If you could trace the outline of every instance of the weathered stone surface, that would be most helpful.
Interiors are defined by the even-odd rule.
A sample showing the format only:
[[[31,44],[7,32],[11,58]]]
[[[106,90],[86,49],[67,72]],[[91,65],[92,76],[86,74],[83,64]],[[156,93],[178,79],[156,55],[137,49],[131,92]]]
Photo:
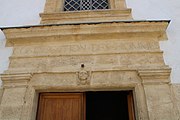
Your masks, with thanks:
[[[174,105],[177,105],[178,110],[177,113],[179,120],[180,118],[180,84],[172,84],[173,91],[175,99],[174,97],[174,99],[176,104]]]
[[[77,55],[79,54],[83,55],[100,54],[105,54],[120,53],[139,52],[149,52],[147,51],[156,52],[160,51],[160,49],[157,41],[152,41],[148,40],[142,41],[144,40],[138,41],[127,41],[111,40],[105,41],[107,40],[99,41],[91,41],[83,40],[85,41],[73,42],[69,44],[66,43],[66,45],[62,40],[61,44],[57,45],[51,44],[52,45],[47,45],[41,46],[43,45],[33,46],[25,46],[15,47],[14,50],[13,57],[26,57],[45,56],[49,56],[68,55]]]
[[[10,89],[5,89],[4,92],[1,103],[0,115],[0,119],[3,120],[11,119],[14,120],[19,120],[21,117],[22,107],[24,103],[24,98],[26,90],[26,88],[8,88]]]
[[[102,72],[96,72],[92,73],[91,84],[93,86],[109,87],[112,88],[112,86],[116,88],[118,88],[119,85],[122,89],[124,86],[124,88],[132,86],[132,87],[137,85],[136,84],[140,82],[140,80],[137,76],[137,73],[135,72],[118,71],[117,71],[106,71]]]
[[[148,111],[147,107],[148,107],[146,102],[147,102],[146,100],[144,88],[142,84],[140,83],[141,84],[137,84],[134,88],[134,92],[135,92],[134,96],[134,100],[136,104],[135,103],[136,118],[138,120],[150,120],[149,118]]]
[[[105,87],[104,85],[108,86],[106,87],[111,87],[113,86],[117,88],[119,86],[135,86],[138,82],[139,84],[140,80],[135,71],[134,72],[120,71],[106,71],[102,72],[100,71],[98,72],[92,72],[90,76],[90,81],[89,88],[98,86]],[[77,80],[78,75],[75,71],[74,73],[66,73],[62,74],[58,73],[54,74],[50,73],[44,74],[40,74],[34,75],[34,76],[31,81],[30,84],[35,87],[51,87],[56,88],[56,89],[61,87],[65,88],[66,87],[73,86],[78,88],[78,78]]]
[[[131,9],[127,9],[114,10],[110,9],[105,11],[102,10],[90,11],[67,12],[62,11],[60,12],[43,13],[39,15],[42,17],[41,24],[54,23],[52,24],[63,23],[78,23],[83,21],[84,23],[85,21],[92,22],[100,22],[116,20],[132,20]]]
[[[25,103],[24,104],[22,108],[22,111],[21,120],[35,120],[36,118],[37,107],[38,101],[38,94],[36,90],[35,92],[35,89],[31,86],[30,85],[27,89],[27,91],[24,98]]]
[[[22,106],[1,106],[1,110],[0,113],[1,111],[0,116],[1,116],[0,119],[3,120],[20,120],[22,110]]]
[[[0,102],[1,102],[4,90],[3,91],[3,87],[0,87]]]
[[[144,85],[145,93],[146,96],[148,109],[149,117],[150,120],[177,120],[177,116],[175,116],[174,108],[173,107],[172,94],[171,94],[169,85],[165,84],[159,85],[155,84],[157,85]]]
[[[142,64],[145,66],[143,67],[152,66],[156,67],[165,65],[163,62],[163,60],[162,53],[141,53],[139,54],[135,53],[133,54],[124,54],[104,55],[89,55],[67,56],[50,57],[46,56],[48,57],[20,58],[11,58],[11,62],[9,67],[11,71],[12,67],[14,69],[24,70],[24,72],[31,72],[35,71],[44,72],[49,71],[47,72],[53,71],[54,68],[59,68],[59,71],[63,71],[66,67],[67,68],[66,70],[67,72],[70,68],[73,70],[77,69],[79,68],[81,63],[83,63],[88,67],[93,68],[99,66],[105,67],[108,66],[114,67],[112,66],[120,67],[124,66],[128,68],[128,67],[139,68],[139,67],[143,68]]]
[[[53,74],[40,74],[34,75],[34,76],[31,81],[30,84],[33,86],[42,87],[46,86],[48,87],[52,87],[57,88],[55,87],[72,86],[76,86],[77,84],[76,77],[77,79],[76,73],[72,74],[74,73],[67,73],[61,74],[55,73]]]
[[[25,74],[22,73],[18,74],[7,74],[1,75],[1,76],[3,83],[3,88],[9,88],[14,87],[12,88],[17,87],[25,87],[29,84],[28,83],[32,76],[32,74],[28,73],[30,74]]]
[[[23,105],[24,101],[23,97],[24,97],[26,89],[27,88],[8,88],[10,89],[5,89],[4,92],[2,102],[3,104],[1,105],[5,106],[18,105]]]
[[[27,27],[23,28],[8,28],[3,30],[7,39],[7,46],[11,46],[14,47],[13,55],[10,59],[10,64],[9,68],[2,76],[4,93],[2,98],[0,112],[0,120],[21,120],[35,120],[38,101],[38,94],[41,92],[68,92],[103,91],[111,91],[132,90],[134,93],[134,103],[137,120],[177,120],[177,112],[174,108],[175,103],[172,99],[172,92],[170,88],[169,81],[170,71],[169,67],[164,64],[162,53],[159,48],[159,41],[167,39],[165,31],[169,21],[120,21],[118,22],[89,23],[45,25]],[[48,0],[46,4],[51,4],[47,10],[47,20],[55,15],[58,17],[68,17],[70,16],[57,16],[63,13],[59,13],[49,14],[48,12],[56,11],[57,6],[55,6],[54,2],[58,3],[58,0]],[[118,5],[122,4],[123,0],[111,0],[115,3],[113,7],[119,9]],[[177,100],[179,100],[178,93],[175,95]],[[49,9],[53,6],[55,7],[51,10]],[[105,14],[107,15],[109,11],[106,11]],[[174,91],[178,90],[176,87]]]
[[[143,85],[144,84],[159,84],[170,83],[170,75],[171,69],[167,68],[163,68],[165,69],[151,69],[139,70],[138,73],[140,74],[137,74],[141,77]]]
[[[6,35],[7,39],[7,45],[11,46],[13,45],[17,45],[20,43],[27,43],[32,42],[32,41],[36,43],[37,39],[38,39],[44,42],[44,39],[51,42],[53,40],[50,40],[46,37],[53,37],[57,36],[55,40],[58,40],[59,43],[62,39],[67,40],[83,40],[77,38],[84,38],[84,40],[91,38],[91,40],[97,40],[100,38],[104,38],[102,39],[108,40],[108,38],[113,39],[120,39],[124,38],[130,40],[141,40],[145,40],[149,39],[158,41],[167,39],[166,33],[164,31],[166,30],[168,23],[168,21],[162,21],[164,22],[158,21],[134,21],[130,22],[124,21],[120,21],[118,22],[113,22],[115,23],[109,22],[104,22],[103,24],[97,23],[72,24],[58,24],[43,26],[28,26],[31,28],[20,28],[12,29],[8,28],[3,30],[3,31]]]

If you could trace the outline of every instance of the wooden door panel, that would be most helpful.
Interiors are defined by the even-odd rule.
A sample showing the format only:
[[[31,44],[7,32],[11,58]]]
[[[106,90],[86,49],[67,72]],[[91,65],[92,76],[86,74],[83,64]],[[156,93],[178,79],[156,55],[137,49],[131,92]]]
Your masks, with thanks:
[[[84,110],[83,103],[84,105],[83,97],[83,93],[43,93],[41,94],[40,95],[39,106],[38,111],[37,120],[83,120]]]
[[[129,120],[135,120],[134,108],[133,99],[133,95],[131,91],[127,97],[128,103],[128,110],[129,116]]]

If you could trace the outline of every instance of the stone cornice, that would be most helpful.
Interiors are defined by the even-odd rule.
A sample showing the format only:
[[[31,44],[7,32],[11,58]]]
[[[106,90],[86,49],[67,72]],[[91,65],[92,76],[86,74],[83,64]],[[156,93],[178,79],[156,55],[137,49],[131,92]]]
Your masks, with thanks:
[[[137,70],[137,74],[141,79],[143,84],[157,84],[170,83],[169,77],[170,75],[171,69],[167,67],[166,68],[158,69],[137,69],[132,70],[128,69],[108,69],[104,70],[100,69],[93,69],[87,68],[88,71],[95,72],[100,72],[117,71],[128,72],[132,71],[136,72]],[[11,74],[6,73],[1,75],[1,78],[3,82],[3,87],[9,88],[10,87],[18,87],[27,86],[28,84],[28,83],[32,77],[32,74],[26,73],[20,74],[22,73],[17,73]],[[73,70],[75,71],[64,71],[44,72],[34,72],[34,74],[44,74],[42,73],[49,74],[57,74],[74,73],[74,74],[77,73],[77,70]]]
[[[145,84],[160,83],[169,83],[170,81],[169,76],[170,78],[171,69],[169,68],[165,68],[167,69],[146,69],[138,70],[138,74],[142,80],[143,83]]]
[[[54,37],[58,37],[60,41],[60,39],[67,39],[67,40],[75,36],[79,38],[83,37],[84,38],[88,38],[88,36],[94,37],[92,36],[96,36],[98,35],[100,39],[102,35],[102,37],[106,35],[118,34],[114,37],[121,36],[129,38],[129,34],[133,35],[133,33],[138,37],[137,33],[141,34],[142,35],[145,33],[152,33],[156,36],[150,35],[148,36],[152,37],[156,38],[154,39],[161,40],[166,39],[166,34],[165,32],[167,28],[169,21],[115,21],[113,22],[108,22],[92,23],[72,24],[60,24],[33,26],[26,27],[6,28],[2,28],[2,29],[6,36],[7,40],[7,46],[11,46],[16,44],[17,43],[21,43],[26,42],[26,43],[31,41],[36,43],[37,39],[40,40],[45,40],[41,38]],[[31,38],[33,39],[28,39]]]
[[[152,67],[148,66],[149,67],[142,66],[138,66],[138,69],[137,67],[129,66],[130,67],[126,66],[119,66],[116,65],[112,66],[105,66],[99,67],[101,66],[93,67],[87,67],[87,70],[94,72],[98,72],[113,71],[137,71],[139,76],[142,78],[145,78],[145,75],[142,73],[146,73],[146,77],[147,76],[151,77],[152,71],[158,71],[162,70],[162,71],[164,70],[170,72],[170,70],[169,66],[150,66]],[[4,74],[17,74],[17,75],[22,73],[22,72],[26,70],[26,72],[24,72],[24,74],[33,73],[31,74],[40,73],[38,74],[43,73],[75,73],[77,72],[79,68],[66,67],[66,66],[64,67],[58,67],[50,69],[51,68],[44,70],[40,70],[36,71],[36,68],[32,69],[31,68],[28,72],[25,68],[23,69],[18,69],[20,68],[16,69],[17,68],[13,69],[12,68],[7,71],[6,70]],[[157,72],[156,75],[158,74]],[[149,71],[149,75],[148,73]]]
[[[3,82],[3,87],[16,87],[27,86],[28,83],[32,76],[32,74],[28,73],[21,73],[23,74],[19,73],[17,74],[1,74],[1,78]]]

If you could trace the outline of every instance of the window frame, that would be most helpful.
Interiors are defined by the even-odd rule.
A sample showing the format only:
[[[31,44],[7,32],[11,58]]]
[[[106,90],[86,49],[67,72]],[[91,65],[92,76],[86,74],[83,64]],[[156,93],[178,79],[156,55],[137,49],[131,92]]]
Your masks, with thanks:
[[[69,2],[66,1],[68,0],[64,0],[63,11],[67,12],[70,11],[89,11],[94,10],[92,11],[99,10],[105,10],[110,9],[110,6],[109,1],[111,0],[106,0],[103,2],[98,4],[98,7],[97,7],[94,5],[98,2],[93,2],[96,0],[90,0],[89,5],[90,6],[86,5],[89,6],[87,8],[89,9],[87,9],[83,6],[87,6],[85,5],[87,4],[83,3],[83,0],[79,0],[79,2],[77,2],[73,1],[76,2],[72,5],[69,4],[74,0],[72,0]],[[105,3],[107,5],[104,6],[101,4]],[[97,8],[100,7],[99,6],[104,8],[101,9]],[[68,3],[70,7],[69,8],[65,6],[68,6]],[[78,7],[75,7],[76,4],[78,4]],[[71,10],[72,7],[73,10]]]
[[[46,0],[44,11],[44,13],[55,13],[62,12],[66,12],[68,11],[64,11],[64,4],[65,0]],[[127,7],[125,1],[126,0],[108,0],[108,9],[101,9],[104,10],[122,10],[127,9]],[[70,11],[73,12],[78,12],[76,11]],[[92,10],[95,11],[97,10]]]

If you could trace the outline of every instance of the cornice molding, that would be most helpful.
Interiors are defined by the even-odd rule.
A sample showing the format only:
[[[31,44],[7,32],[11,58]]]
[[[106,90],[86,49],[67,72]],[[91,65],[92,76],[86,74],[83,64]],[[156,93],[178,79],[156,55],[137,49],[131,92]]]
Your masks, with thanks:
[[[163,40],[167,38],[166,34],[166,30],[169,23],[169,21],[120,21],[117,21],[113,22],[92,23],[72,24],[58,24],[38,26],[20,27],[3,29],[4,34],[5,33],[7,40],[7,46],[12,46],[16,44],[17,43],[31,42],[35,42],[36,44],[37,39],[42,41],[43,40],[48,37],[57,37],[60,39],[67,39],[67,40],[75,36],[79,38],[84,37],[88,38],[89,34],[92,38],[93,35],[96,36],[98,35],[100,39],[101,37],[99,36],[110,35],[113,37],[117,37],[117,35],[129,38],[129,35],[135,34],[137,38],[138,37],[138,33],[142,35],[145,33],[151,33],[154,35],[149,35],[149,37],[153,37],[158,40]],[[112,34],[117,34],[113,36],[112,35]]]
[[[138,74],[140,78],[141,78],[143,83],[145,84],[158,83],[156,82],[161,83],[169,83],[170,81],[169,76],[170,78],[171,69],[169,68],[165,69],[146,69],[138,70]]]
[[[86,68],[90,71],[94,72],[98,72],[115,71],[138,71],[138,74],[139,76],[143,74],[140,74],[140,73],[148,71],[159,71],[160,69],[165,70],[169,70],[167,69],[171,70],[170,69],[169,67],[165,65],[166,66],[153,66],[151,67],[147,66],[149,67],[143,66],[138,66],[138,69],[137,67],[129,66],[120,66],[116,65],[112,66],[112,65],[110,66],[100,66],[102,67],[98,66],[90,67]],[[33,69],[29,69],[28,71],[24,68],[25,69],[13,68],[8,69],[10,70],[5,71],[5,74],[20,74],[24,71],[26,71],[27,74],[31,73],[33,74],[50,73],[75,73],[77,72],[77,68],[76,67],[72,68],[73,67],[68,67],[64,66],[66,67],[58,67],[50,69],[45,69],[44,71],[42,70],[36,70],[36,68]]]
[[[17,74],[1,74],[1,78],[3,82],[3,86],[4,88],[11,87],[16,87],[27,86],[28,83],[32,77],[32,74],[28,73],[19,73]]]

